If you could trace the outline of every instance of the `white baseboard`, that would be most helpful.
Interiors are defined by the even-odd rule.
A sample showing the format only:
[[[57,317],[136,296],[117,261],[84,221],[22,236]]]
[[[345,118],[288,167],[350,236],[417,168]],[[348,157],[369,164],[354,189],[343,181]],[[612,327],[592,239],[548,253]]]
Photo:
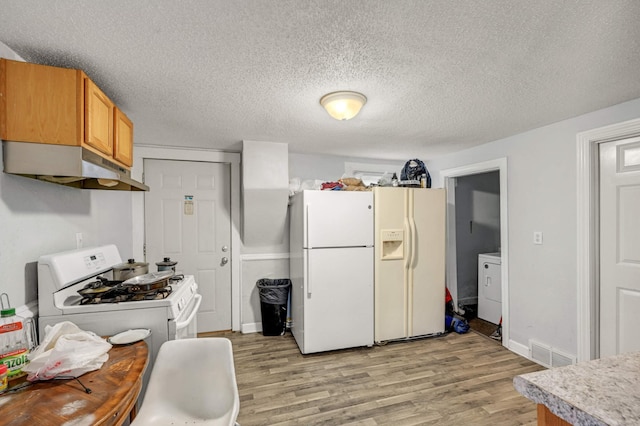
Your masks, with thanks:
[[[29,318],[36,317],[38,314],[38,302],[36,301],[32,301],[24,305],[20,306],[16,308],[16,314],[24,318]]]
[[[524,357],[528,359],[532,359],[530,357],[529,350],[528,346],[519,343],[512,340],[510,340],[507,348],[513,352]]]
[[[262,332],[262,324],[261,322],[259,323],[252,323],[242,324],[241,327],[241,333],[246,334],[251,333]]]

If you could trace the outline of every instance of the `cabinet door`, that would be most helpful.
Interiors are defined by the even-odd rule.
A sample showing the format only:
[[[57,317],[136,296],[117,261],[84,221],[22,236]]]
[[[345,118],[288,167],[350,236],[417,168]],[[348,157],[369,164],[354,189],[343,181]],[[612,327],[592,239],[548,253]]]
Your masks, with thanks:
[[[5,140],[79,146],[82,140],[81,135],[82,126],[81,117],[83,101],[80,95],[82,91],[80,76],[78,70],[53,67],[4,59],[0,59],[0,137]]]
[[[132,156],[133,144],[133,124],[129,119],[122,111],[115,107],[114,120],[114,149],[113,153],[114,159],[131,168],[133,160]]]
[[[113,157],[113,126],[114,104],[89,78],[85,78],[85,143],[110,157]]]

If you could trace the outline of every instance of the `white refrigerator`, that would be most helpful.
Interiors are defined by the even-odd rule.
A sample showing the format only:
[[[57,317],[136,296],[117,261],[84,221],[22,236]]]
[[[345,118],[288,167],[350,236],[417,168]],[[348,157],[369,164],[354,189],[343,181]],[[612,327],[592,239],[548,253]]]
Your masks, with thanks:
[[[375,342],[380,342],[444,333],[445,315],[445,190],[438,189],[379,187],[374,189],[375,225]]]
[[[292,282],[291,295],[291,330],[302,354],[362,346],[373,346],[373,193],[367,192],[305,190],[293,196],[290,209],[290,278]]]

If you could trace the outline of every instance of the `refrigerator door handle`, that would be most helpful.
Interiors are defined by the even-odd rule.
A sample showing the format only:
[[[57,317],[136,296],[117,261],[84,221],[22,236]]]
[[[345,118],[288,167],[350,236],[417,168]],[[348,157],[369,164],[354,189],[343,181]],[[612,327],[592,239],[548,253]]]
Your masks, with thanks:
[[[310,220],[311,216],[310,212],[311,208],[310,204],[306,204],[305,207],[305,212],[304,229],[305,231],[303,247],[310,248],[311,248],[310,239],[310,231],[311,225],[310,227],[311,222]]]
[[[311,206],[310,204],[306,204],[305,215],[306,216],[305,231],[306,245],[307,249],[305,252],[305,258],[304,260],[306,264],[305,267],[306,272],[307,294],[310,296],[312,292],[311,279],[311,273],[310,268],[311,263],[309,260],[311,245],[311,241],[310,237],[311,231]]]
[[[411,268],[415,268],[416,254],[416,229],[414,216],[410,218],[411,238],[410,236],[411,242],[410,240],[411,248],[411,257],[410,264],[409,264]]]
[[[309,261],[309,257],[310,255],[309,250],[305,250],[305,258],[304,258],[306,275],[307,290],[307,294],[311,297],[312,290],[311,281],[311,277],[312,275],[310,270],[311,266],[311,262]]]
[[[409,269],[411,265],[412,257],[413,235],[411,232],[411,227],[409,223],[409,220],[406,216],[404,219],[404,228],[405,242],[406,252],[404,255],[404,268]],[[409,239],[409,241],[406,240]]]

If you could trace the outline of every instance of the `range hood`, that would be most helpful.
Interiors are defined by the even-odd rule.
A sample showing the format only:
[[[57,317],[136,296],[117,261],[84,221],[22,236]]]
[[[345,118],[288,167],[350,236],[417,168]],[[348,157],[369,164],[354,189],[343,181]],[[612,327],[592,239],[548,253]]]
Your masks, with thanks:
[[[149,187],[132,179],[128,170],[80,146],[75,146],[3,141],[4,172],[77,188],[88,189],[135,191],[148,191]]]

